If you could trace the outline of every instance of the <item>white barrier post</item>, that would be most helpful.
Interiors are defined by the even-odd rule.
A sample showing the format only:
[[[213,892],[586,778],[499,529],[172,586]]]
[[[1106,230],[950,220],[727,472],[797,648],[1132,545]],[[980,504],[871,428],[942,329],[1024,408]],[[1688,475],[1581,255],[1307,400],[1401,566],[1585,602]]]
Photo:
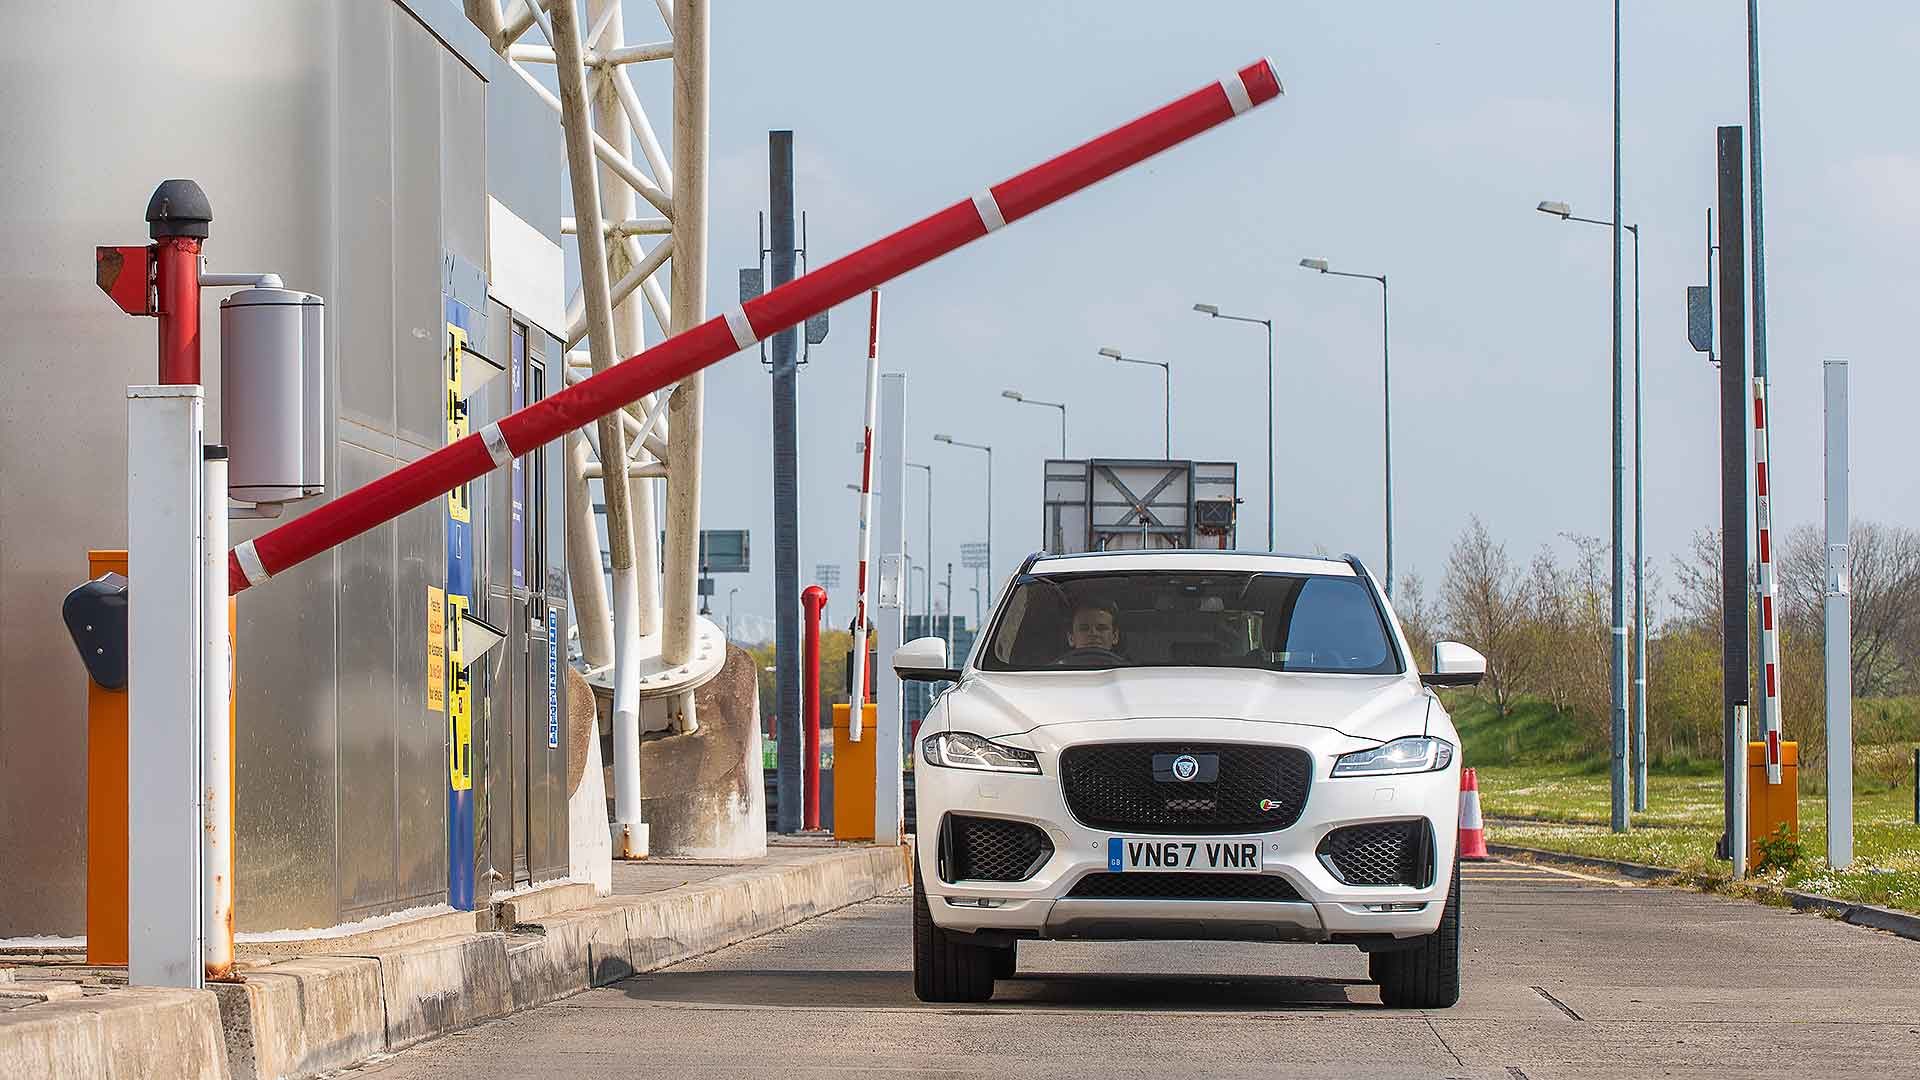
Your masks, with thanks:
[[[1825,477],[1826,517],[1825,664],[1827,760],[1827,860],[1834,869],[1844,868],[1853,861],[1853,802],[1851,662],[1851,613],[1849,566],[1848,366],[1846,360],[1829,360],[1824,363],[1826,460]]]
[[[875,469],[880,505],[875,526],[879,553],[877,583],[877,705],[874,738],[876,788],[874,834],[876,844],[900,843],[903,835],[904,684],[892,669],[892,656],[903,640],[905,580],[905,476],[904,431],[906,376],[897,372],[879,377],[878,402],[879,436]]]
[[[232,977],[234,960],[233,736],[231,694],[233,671],[225,569],[229,532],[228,505],[228,463],[225,447],[206,446],[202,466],[203,545],[200,558],[203,611],[201,615],[203,771],[203,925],[205,978],[224,981]]]
[[[204,986],[203,767],[203,622],[208,604],[202,585],[206,522],[203,514],[204,390],[197,384],[128,387],[128,729],[129,791],[128,940],[129,980],[132,985],[198,988]],[[227,562],[223,545],[214,549],[217,567]]]

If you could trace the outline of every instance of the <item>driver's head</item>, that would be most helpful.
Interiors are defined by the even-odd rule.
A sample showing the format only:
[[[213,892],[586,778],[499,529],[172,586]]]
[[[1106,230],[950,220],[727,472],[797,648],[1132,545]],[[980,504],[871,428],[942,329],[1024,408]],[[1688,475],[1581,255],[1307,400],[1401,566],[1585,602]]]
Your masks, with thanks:
[[[1075,606],[1068,629],[1068,644],[1071,649],[1114,649],[1118,643],[1117,610],[1113,605],[1103,602],[1085,602]]]

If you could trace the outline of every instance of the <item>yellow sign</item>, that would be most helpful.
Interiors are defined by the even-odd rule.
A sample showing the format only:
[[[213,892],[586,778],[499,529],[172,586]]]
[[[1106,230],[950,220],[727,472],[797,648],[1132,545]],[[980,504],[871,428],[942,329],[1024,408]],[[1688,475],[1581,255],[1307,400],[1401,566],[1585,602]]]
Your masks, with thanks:
[[[452,683],[448,705],[450,786],[455,790],[469,790],[472,786],[471,738],[471,700],[470,677],[465,668],[461,640],[461,616],[468,606],[467,598],[458,594],[448,594],[446,598],[447,652]]]
[[[446,382],[445,392],[446,444],[451,445],[468,435],[467,406],[461,395],[461,366],[466,334],[463,329],[451,323],[447,323]],[[463,522],[470,521],[469,498],[469,485],[462,484],[447,494],[448,515],[454,520]]]
[[[447,663],[446,640],[446,600],[444,591],[429,584],[427,588],[427,644],[426,667],[427,708],[431,711],[446,711],[446,677]]]

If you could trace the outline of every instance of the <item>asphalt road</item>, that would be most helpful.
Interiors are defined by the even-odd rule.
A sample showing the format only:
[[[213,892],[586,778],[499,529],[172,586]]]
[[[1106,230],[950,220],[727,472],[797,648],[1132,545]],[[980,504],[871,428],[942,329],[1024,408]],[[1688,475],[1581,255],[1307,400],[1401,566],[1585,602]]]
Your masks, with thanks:
[[[546,1078],[870,1076],[1005,1077],[1255,1076],[1528,1078],[1681,1076],[1920,1077],[1920,943],[1808,915],[1659,887],[1628,886],[1553,870],[1495,862],[1466,869],[1467,964],[1462,1003],[1449,1011],[1395,1011],[1381,1006],[1360,952],[1346,947],[1185,943],[1026,943],[1020,971],[986,1006],[925,1006],[911,994],[908,898],[883,897],[699,959],[428,1043],[354,1073],[384,1078]]]

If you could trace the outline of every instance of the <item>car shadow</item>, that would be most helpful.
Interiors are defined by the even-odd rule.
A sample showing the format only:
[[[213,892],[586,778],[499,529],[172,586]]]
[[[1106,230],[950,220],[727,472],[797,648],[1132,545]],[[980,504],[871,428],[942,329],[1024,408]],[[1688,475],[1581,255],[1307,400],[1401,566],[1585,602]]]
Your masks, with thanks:
[[[1024,973],[997,982],[992,1000],[975,1007],[1003,1008],[1040,1007],[1099,1008],[1132,1011],[1266,1012],[1381,1008],[1371,984],[1365,980],[1276,976],[1238,976],[1047,972]],[[786,1008],[936,1008],[917,1001],[909,972],[876,970],[708,970],[676,971],[670,969],[621,981],[619,988],[632,1000],[653,1005],[737,1006]]]

